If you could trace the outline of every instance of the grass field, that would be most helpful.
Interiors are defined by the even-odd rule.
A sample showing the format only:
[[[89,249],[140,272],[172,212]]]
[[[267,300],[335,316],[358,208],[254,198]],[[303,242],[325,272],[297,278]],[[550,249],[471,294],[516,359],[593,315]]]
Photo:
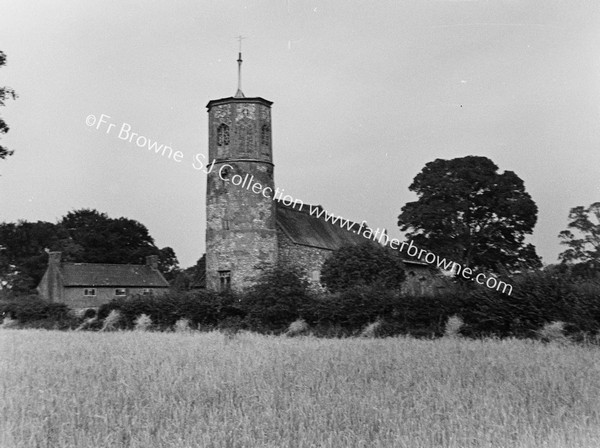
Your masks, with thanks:
[[[382,447],[511,447],[600,448],[600,350],[592,347],[565,347],[522,341],[417,340],[405,338],[328,340],[324,339],[269,337],[243,333],[232,338],[216,332],[191,334],[124,332],[108,333],[23,330],[1,330],[0,335],[0,446],[4,448],[39,447]]]

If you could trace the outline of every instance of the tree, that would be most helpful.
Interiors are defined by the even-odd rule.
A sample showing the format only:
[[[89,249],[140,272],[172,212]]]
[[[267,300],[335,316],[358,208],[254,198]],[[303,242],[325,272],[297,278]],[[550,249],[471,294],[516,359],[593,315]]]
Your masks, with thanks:
[[[160,255],[146,227],[137,221],[121,217],[116,219],[110,218],[104,213],[89,209],[83,209],[70,212],[58,223],[68,234],[70,239],[76,244],[84,248],[77,261],[91,263],[142,263],[147,255]]]
[[[600,272],[600,201],[592,204],[587,208],[580,206],[575,207],[571,209],[568,217],[570,221],[568,225],[569,230],[563,230],[558,237],[562,239],[561,243],[569,248],[559,255],[559,259],[565,264],[579,262],[576,265],[579,272],[589,271],[587,273]],[[571,230],[575,231],[580,235],[579,239]]]
[[[0,106],[5,106],[5,100],[11,98],[16,100],[17,96],[13,89],[6,87],[0,87]],[[13,154],[13,152],[4,147],[5,146],[0,145],[0,159],[3,159]],[[5,134],[9,131],[9,128],[5,121],[0,117],[0,135]],[[0,51],[0,67],[4,66],[6,62],[6,56],[4,52]]]
[[[171,247],[165,247],[159,250],[159,260],[158,267],[161,272],[167,281],[172,285],[178,275],[181,271],[179,265],[176,255],[174,251]]]
[[[380,284],[389,288],[399,288],[405,277],[404,266],[397,252],[369,242],[357,245],[345,246],[333,252],[324,262],[321,274],[321,281],[332,293],[356,286]]]
[[[247,314],[248,321],[253,325],[257,324],[264,329],[282,329],[301,316],[302,307],[310,300],[309,287],[308,282],[305,277],[305,273],[298,267],[286,264],[280,264],[272,267],[267,267],[257,281],[244,295],[242,299],[242,308]]]
[[[146,227],[140,222],[122,217],[118,218],[110,218],[105,214],[92,209],[82,209],[67,213],[58,224],[66,233],[71,244],[82,249],[76,256],[78,262],[97,263],[118,263],[141,264],[145,262],[145,257],[151,255],[159,255],[159,269],[169,281],[173,280],[179,269],[177,258],[172,248],[168,247],[160,249],[156,246]]]
[[[498,168],[488,157],[468,156],[449,160],[437,159],[426,164],[422,171],[415,177],[409,189],[418,195],[417,201],[407,203],[401,210],[398,221],[401,231],[409,231],[406,235],[417,246],[462,264],[467,267],[478,269],[497,269],[499,264],[510,271],[524,265],[540,267],[540,260],[533,245],[525,243],[525,235],[531,234],[537,219],[537,206],[525,189],[523,181],[512,171],[498,172]]]
[[[159,255],[159,269],[168,280],[173,280],[178,271],[178,262],[174,252],[169,246],[159,250],[145,226],[137,221],[124,218],[113,219],[95,210],[83,209],[70,212],[56,224],[39,221],[35,223],[21,221],[16,224],[10,223],[0,224],[0,286],[21,292],[31,291],[38,285],[47,267],[48,251],[61,251],[63,261],[89,263],[144,264],[146,255]]]
[[[178,271],[172,284],[174,288],[180,291],[187,291],[197,289],[204,289],[206,286],[205,272],[206,262],[206,254],[203,254],[201,258],[197,261],[195,265],[185,269]]]
[[[16,223],[0,223],[0,287],[10,289],[16,292],[28,292],[34,289],[41,279],[46,269],[48,257],[46,250],[60,250],[67,247],[70,251],[65,251],[65,259],[70,259],[72,252],[76,252],[78,248],[65,244],[67,237],[55,224],[43,221],[33,222],[20,221]]]

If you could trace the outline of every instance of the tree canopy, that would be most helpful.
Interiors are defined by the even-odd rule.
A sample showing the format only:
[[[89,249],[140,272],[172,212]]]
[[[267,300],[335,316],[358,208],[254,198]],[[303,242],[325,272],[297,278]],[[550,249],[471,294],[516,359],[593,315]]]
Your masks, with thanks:
[[[195,265],[179,271],[176,276],[172,284],[176,290],[187,291],[197,289],[204,289],[206,285],[205,271],[206,267],[206,254],[203,254],[201,258],[197,261]]]
[[[400,286],[405,277],[403,264],[397,252],[367,241],[359,245],[345,246],[333,252],[324,262],[321,273],[321,281],[332,293],[359,285],[367,286],[379,283],[387,287],[396,288]]]
[[[284,328],[299,317],[302,305],[308,301],[309,291],[309,285],[303,270],[296,266],[285,264],[280,264],[266,268],[253,286],[243,295],[242,308],[246,313],[249,320],[260,325],[270,325],[276,328]]]
[[[173,250],[169,247],[158,249],[145,226],[137,221],[125,218],[110,218],[104,213],[89,209],[82,209],[67,213],[57,224],[42,221],[34,222],[20,221],[16,223],[0,223],[0,281],[4,287],[20,292],[32,291],[39,283],[47,267],[48,251],[61,251],[63,261],[90,263],[144,264],[146,255],[159,255],[159,269],[168,281],[173,280],[179,270],[177,259]]]
[[[17,96],[14,90],[8,87],[0,87],[0,106],[5,106],[6,99],[16,99]],[[3,159],[13,154],[13,151],[8,150],[5,146],[0,145],[0,159]],[[9,131],[9,128],[5,121],[0,117],[0,135],[5,134]],[[0,68],[6,64],[6,56],[4,52],[0,51]]]
[[[15,291],[26,292],[36,287],[45,272],[48,256],[44,249],[59,250],[67,246],[67,236],[59,227],[52,223],[41,221],[34,222],[20,221],[16,223],[0,223],[0,287],[7,287]]]
[[[568,229],[561,232],[558,237],[562,239],[561,243],[569,248],[559,255],[559,259],[564,263],[574,264],[578,265],[578,271],[600,272],[600,202],[595,202],[588,207],[578,206],[571,209],[568,217],[570,221],[568,225]]]
[[[153,239],[145,226],[137,221],[121,217],[116,219],[110,218],[104,213],[89,209],[83,209],[70,212],[57,224],[66,231],[71,241],[82,249],[74,256],[78,262],[95,263],[137,263],[143,260],[146,255],[159,255]]]
[[[517,269],[523,265],[540,266],[540,260],[533,245],[525,243],[525,235],[531,234],[537,219],[537,206],[525,189],[523,181],[512,171],[498,172],[498,168],[489,158],[478,156],[469,156],[449,160],[437,159],[426,164],[422,171],[415,177],[409,189],[418,195],[417,201],[407,203],[401,210],[398,220],[399,229],[407,232],[406,237],[413,240],[414,244],[469,267],[479,269],[495,269],[500,265],[509,270]]]

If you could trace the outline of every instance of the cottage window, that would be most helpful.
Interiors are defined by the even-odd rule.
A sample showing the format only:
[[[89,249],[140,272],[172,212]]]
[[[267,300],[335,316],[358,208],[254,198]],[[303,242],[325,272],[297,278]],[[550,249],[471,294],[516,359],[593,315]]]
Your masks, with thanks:
[[[89,289],[84,289],[84,296],[96,296],[96,289],[94,288],[87,288]]]
[[[321,274],[319,270],[313,270],[312,273],[312,280],[319,283]]]
[[[142,293],[144,295],[148,295],[152,294],[152,292],[149,288],[145,288]]]
[[[230,143],[230,137],[229,128],[230,127],[225,124],[220,124],[217,129],[217,146],[228,146]]]
[[[231,271],[219,271],[220,285],[220,291],[226,291],[230,290],[231,286]]]
[[[116,289],[115,290],[115,296],[126,296],[127,294],[127,290],[123,288],[118,288]]]

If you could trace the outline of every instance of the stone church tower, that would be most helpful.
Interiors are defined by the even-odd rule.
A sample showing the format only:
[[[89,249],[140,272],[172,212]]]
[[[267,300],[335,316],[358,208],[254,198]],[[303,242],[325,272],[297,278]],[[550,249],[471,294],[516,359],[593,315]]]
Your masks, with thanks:
[[[297,199],[286,200],[274,186],[272,147],[271,101],[258,97],[246,98],[241,90],[241,51],[238,60],[238,89],[233,97],[212,100],[208,104],[209,140],[206,208],[207,214],[206,237],[206,286],[208,290],[219,291],[230,289],[243,290],[252,285],[262,272],[261,268],[278,263],[296,265],[304,271],[308,280],[318,286],[323,263],[332,252],[347,245],[363,244],[367,239],[360,233],[369,228],[362,223],[347,221],[344,226],[330,221],[316,212],[323,211],[322,207],[303,203]],[[419,280],[416,287],[435,284],[426,278],[431,273],[426,262],[404,260],[410,275]]]
[[[273,200],[274,188],[271,129],[271,102],[259,97],[246,98],[241,90],[241,51],[238,60],[238,89],[235,96],[210,101],[207,105],[209,129],[209,163],[215,162],[207,176],[206,210],[207,214],[206,241],[206,285],[209,290],[243,289],[251,284],[260,273],[260,266],[277,262],[276,204]],[[257,194],[246,187],[257,183],[263,186]]]

